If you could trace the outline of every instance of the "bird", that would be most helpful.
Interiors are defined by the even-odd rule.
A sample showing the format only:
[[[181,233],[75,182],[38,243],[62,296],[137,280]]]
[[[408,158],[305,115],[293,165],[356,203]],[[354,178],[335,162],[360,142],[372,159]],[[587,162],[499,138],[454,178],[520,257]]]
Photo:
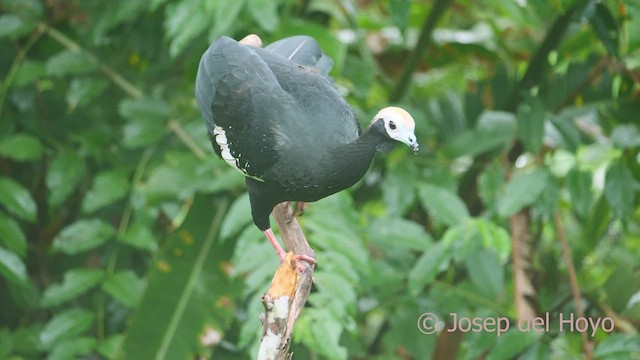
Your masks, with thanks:
[[[378,151],[388,153],[399,143],[404,143],[417,153],[419,148],[415,133],[415,121],[405,109],[392,106],[381,109],[363,132],[351,107],[340,93],[329,74],[334,61],[323,52],[318,42],[311,36],[297,35],[278,40],[263,48],[261,39],[253,33],[239,42],[225,35],[212,42],[200,59],[195,85],[195,96],[213,148],[217,156],[244,175],[248,191],[253,222],[266,236],[283,263],[286,254],[272,230],[269,217],[275,205],[286,201],[313,202],[353,186],[364,176]],[[304,260],[315,264],[315,259],[298,254],[295,260]]]

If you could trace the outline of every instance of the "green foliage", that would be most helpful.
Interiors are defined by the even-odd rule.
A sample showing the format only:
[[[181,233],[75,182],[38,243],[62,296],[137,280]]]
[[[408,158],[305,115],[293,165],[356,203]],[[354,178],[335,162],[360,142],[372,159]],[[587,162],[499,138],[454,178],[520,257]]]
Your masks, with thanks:
[[[315,37],[335,62],[331,74],[365,127],[372,115],[393,97],[415,117],[421,150],[417,157],[401,147],[386,156],[380,155],[364,179],[352,189],[311,204],[300,222],[317,255],[316,286],[296,323],[292,346],[295,358],[344,359],[409,359],[440,358],[475,359],[584,358],[583,339],[578,331],[558,331],[558,314],[577,314],[569,278],[574,270],[587,318],[615,318],[614,330],[586,331],[596,359],[640,359],[640,213],[638,203],[640,176],[640,31],[640,4],[628,0],[496,1],[435,1],[444,12],[415,66],[409,60],[433,5],[401,0],[367,2],[235,0],[140,0],[109,2],[6,0],[0,6],[0,350],[0,359],[146,358],[254,359],[260,339],[260,296],[266,291],[279,260],[252,220],[243,177],[214,156],[194,100],[193,85],[200,56],[212,40],[223,34],[238,38],[255,31],[266,43],[301,32]],[[450,327],[451,313],[472,318],[509,318],[512,326],[505,334],[471,331],[424,333],[415,325],[422,313],[434,313]],[[527,280],[533,291],[526,298],[538,316],[551,313],[550,332],[518,332],[519,308],[515,302]],[[408,91],[397,90],[404,69],[413,74]],[[568,264],[563,245],[568,247],[573,265]]]

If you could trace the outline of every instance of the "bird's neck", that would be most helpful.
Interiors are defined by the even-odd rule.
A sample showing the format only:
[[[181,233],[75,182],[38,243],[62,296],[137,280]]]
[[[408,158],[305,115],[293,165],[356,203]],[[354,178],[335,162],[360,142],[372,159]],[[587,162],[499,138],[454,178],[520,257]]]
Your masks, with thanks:
[[[379,150],[387,152],[394,146],[394,142],[383,134],[380,129],[376,129],[377,124],[372,124],[360,137],[351,143],[340,146],[332,153],[333,159],[331,162],[333,169],[326,169],[340,177],[345,177],[338,180],[347,184],[347,188],[351,186],[364,176],[377,152]]]

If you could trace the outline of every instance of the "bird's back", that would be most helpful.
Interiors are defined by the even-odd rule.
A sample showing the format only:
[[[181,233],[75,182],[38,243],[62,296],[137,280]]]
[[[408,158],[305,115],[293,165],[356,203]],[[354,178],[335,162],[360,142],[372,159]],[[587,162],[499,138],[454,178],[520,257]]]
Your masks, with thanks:
[[[202,57],[196,83],[196,97],[210,134],[223,132],[225,136],[216,138],[217,152],[223,159],[224,141],[233,160],[225,159],[231,164],[234,160],[238,168],[249,176],[268,181],[271,169],[278,168],[279,172],[303,171],[318,164],[322,157],[338,146],[354,141],[359,135],[360,130],[352,110],[339,93],[327,75],[332,65],[331,59],[323,53],[316,41],[309,37],[295,37],[283,39],[263,49],[243,45],[227,37],[222,37],[213,44]]]

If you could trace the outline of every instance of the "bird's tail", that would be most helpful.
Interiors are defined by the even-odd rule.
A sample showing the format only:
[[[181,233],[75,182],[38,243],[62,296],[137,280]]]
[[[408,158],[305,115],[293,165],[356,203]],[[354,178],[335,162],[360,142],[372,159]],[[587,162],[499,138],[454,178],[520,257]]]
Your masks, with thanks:
[[[265,48],[266,50],[284,57],[302,66],[315,68],[319,74],[327,76],[333,65],[333,61],[328,55],[324,54],[318,42],[310,36],[298,35],[276,41]]]

